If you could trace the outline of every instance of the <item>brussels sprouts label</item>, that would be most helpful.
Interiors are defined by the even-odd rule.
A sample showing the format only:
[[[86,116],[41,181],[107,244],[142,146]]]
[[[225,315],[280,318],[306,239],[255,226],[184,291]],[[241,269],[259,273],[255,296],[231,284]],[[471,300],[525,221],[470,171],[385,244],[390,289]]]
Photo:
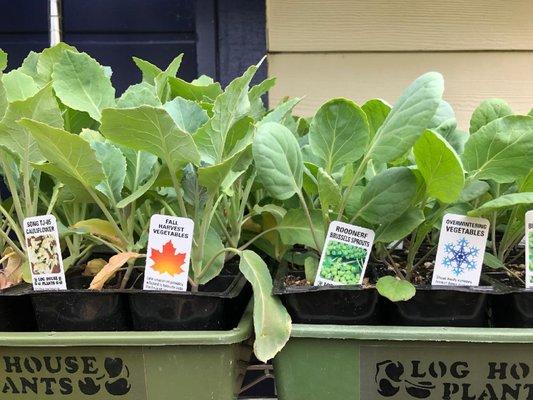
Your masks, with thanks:
[[[333,221],[329,226],[328,232],[322,253],[315,282],[317,286],[330,285],[356,285],[362,283],[365,271],[369,258],[375,236],[374,231],[364,228],[336,221]]]
[[[479,283],[489,228],[489,221],[482,218],[476,218],[453,214],[446,214],[443,218],[435,264],[432,280],[432,285],[467,286],[477,286]]]
[[[143,290],[154,290],[187,291],[187,285],[194,226],[194,222],[190,219],[156,214],[151,217],[150,224],[146,263]]]
[[[32,277],[32,282],[34,290],[66,290],[66,283],[59,239],[56,218],[52,215],[42,215],[24,219],[23,224],[27,251],[29,264]]]
[[[526,271],[526,287],[533,287],[533,210],[531,210],[526,213],[525,218],[525,234],[526,232],[525,241],[525,253],[526,261],[525,259]]]

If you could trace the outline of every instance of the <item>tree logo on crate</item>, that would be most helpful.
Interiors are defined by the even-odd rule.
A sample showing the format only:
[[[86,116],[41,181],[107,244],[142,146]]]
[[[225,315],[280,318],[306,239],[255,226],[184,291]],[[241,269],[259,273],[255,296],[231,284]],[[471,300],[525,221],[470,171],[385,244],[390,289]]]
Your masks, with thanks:
[[[120,396],[126,395],[131,391],[130,372],[128,367],[121,358],[104,357],[103,362],[92,356],[30,356],[26,357],[5,355],[1,357],[4,371],[0,371],[0,390],[2,394],[17,395],[33,395],[44,396],[71,395],[81,394],[87,396],[105,395]]]
[[[477,364],[463,360],[446,361],[440,360],[410,360],[394,361],[389,358],[382,361],[376,361],[373,379],[373,387],[372,392],[378,394],[375,398],[403,400],[412,399],[472,400],[488,400],[492,399],[519,400],[533,399],[533,384],[530,377],[532,370],[529,363],[521,362],[488,361]],[[362,384],[366,385],[366,377],[362,377]]]

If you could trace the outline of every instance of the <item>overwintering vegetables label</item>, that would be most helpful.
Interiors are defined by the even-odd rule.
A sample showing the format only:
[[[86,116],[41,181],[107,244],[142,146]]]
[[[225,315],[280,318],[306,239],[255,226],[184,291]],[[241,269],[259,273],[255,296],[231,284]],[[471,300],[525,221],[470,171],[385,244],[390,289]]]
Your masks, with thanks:
[[[526,237],[525,245],[526,267],[526,287],[533,287],[533,210],[531,210],[526,213],[525,218],[525,227]]]
[[[482,218],[476,218],[453,214],[446,214],[443,219],[432,280],[432,285],[467,286],[477,286],[479,283],[483,262],[489,227],[489,221]]]
[[[332,221],[329,227],[324,247],[320,261],[315,284],[319,286],[330,285],[352,285],[361,284],[363,279],[375,236],[374,231],[364,228],[336,221]]]
[[[53,215],[43,215],[41,216],[31,217],[24,219],[23,224],[25,236],[28,257],[34,290],[62,290],[66,289],[66,283],[56,220]]]
[[[190,219],[156,214],[151,217],[149,232],[148,246],[143,289],[147,290],[187,291],[187,285],[194,226],[194,222]]]

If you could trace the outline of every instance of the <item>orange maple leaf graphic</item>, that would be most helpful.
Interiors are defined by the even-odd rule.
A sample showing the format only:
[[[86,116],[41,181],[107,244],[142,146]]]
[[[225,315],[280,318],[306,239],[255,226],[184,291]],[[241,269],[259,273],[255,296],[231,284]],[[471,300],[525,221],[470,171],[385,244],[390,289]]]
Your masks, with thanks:
[[[186,253],[179,253],[175,254],[176,250],[170,239],[169,241],[162,246],[162,251],[152,248],[150,257],[155,263],[150,267],[161,274],[166,273],[172,276],[174,276],[184,272],[181,267],[185,261]]]

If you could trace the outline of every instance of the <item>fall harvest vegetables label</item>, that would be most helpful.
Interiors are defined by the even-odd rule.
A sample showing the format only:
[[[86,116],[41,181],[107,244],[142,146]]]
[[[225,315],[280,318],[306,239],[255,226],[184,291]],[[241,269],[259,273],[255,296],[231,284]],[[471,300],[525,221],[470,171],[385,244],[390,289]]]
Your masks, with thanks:
[[[364,228],[336,221],[330,223],[324,247],[322,253],[316,278],[314,283],[319,286],[328,285],[354,285],[361,284],[363,279],[375,236],[374,231]]]
[[[526,213],[525,218],[525,255],[526,259],[525,263],[526,267],[526,287],[528,288],[533,287],[533,210],[531,210]]]
[[[194,226],[194,222],[190,219],[156,214],[151,217],[149,234],[147,255],[143,289],[146,290],[154,290],[187,291],[187,285]]]
[[[43,215],[24,219],[23,223],[28,257],[34,290],[62,290],[67,289],[60,246],[56,220],[53,215]]]
[[[432,280],[432,285],[465,286],[477,286],[479,283],[483,262],[489,228],[489,220],[482,218],[476,218],[453,214],[446,214],[443,218],[438,247]]]

